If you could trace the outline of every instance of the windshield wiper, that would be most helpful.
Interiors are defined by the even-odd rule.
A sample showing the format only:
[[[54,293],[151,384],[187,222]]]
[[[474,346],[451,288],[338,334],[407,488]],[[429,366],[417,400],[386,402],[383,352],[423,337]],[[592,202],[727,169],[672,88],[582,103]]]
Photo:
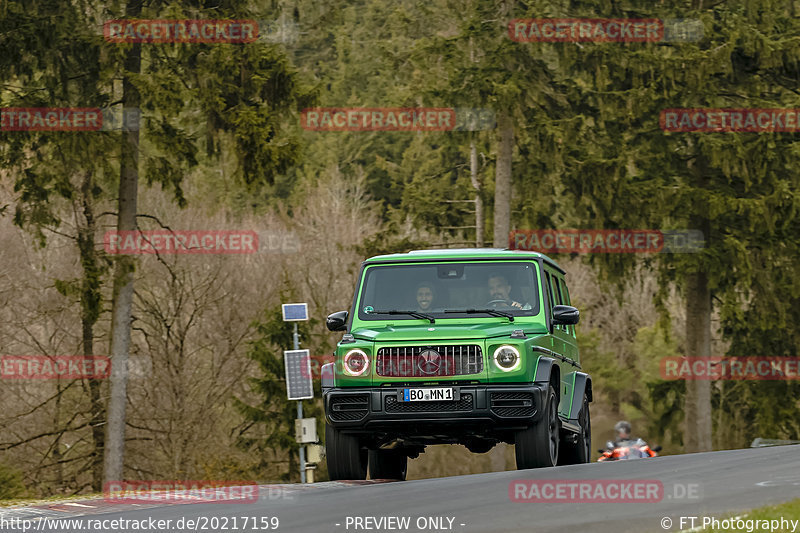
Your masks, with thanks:
[[[492,309],[466,309],[464,310],[445,310],[444,313],[459,313],[466,314],[485,313],[494,316],[503,317],[508,318],[510,322],[514,322],[514,315],[510,313],[496,310]]]
[[[391,310],[372,310],[367,314],[377,314],[400,315],[408,315],[417,318],[429,320],[430,323],[435,323],[435,318],[432,316],[424,313],[413,311]]]

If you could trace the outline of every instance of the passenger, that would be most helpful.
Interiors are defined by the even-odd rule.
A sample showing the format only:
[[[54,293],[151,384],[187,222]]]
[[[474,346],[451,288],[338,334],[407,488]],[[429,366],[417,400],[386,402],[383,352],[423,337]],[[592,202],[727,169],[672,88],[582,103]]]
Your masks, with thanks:
[[[530,304],[517,302],[510,298],[511,286],[506,277],[502,275],[492,275],[488,281],[488,286],[490,297],[489,306],[502,309],[507,308],[511,308],[527,310],[531,309]]]
[[[418,285],[416,291],[416,295],[417,307],[416,311],[421,312],[430,312],[434,310],[433,306],[435,298],[435,291],[433,285],[427,282],[423,282]]]

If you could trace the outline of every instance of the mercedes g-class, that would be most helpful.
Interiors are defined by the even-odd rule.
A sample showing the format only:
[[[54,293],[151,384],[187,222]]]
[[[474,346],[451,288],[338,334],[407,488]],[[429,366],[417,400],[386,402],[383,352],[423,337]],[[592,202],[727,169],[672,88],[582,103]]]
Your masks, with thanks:
[[[330,479],[366,479],[368,468],[371,478],[405,479],[408,459],[417,457],[429,444],[462,444],[473,452],[484,453],[500,442],[514,444],[517,469],[590,462],[591,433],[589,404],[592,400],[591,378],[581,371],[575,329],[580,313],[571,305],[564,272],[550,257],[534,252],[493,249],[420,250],[370,258],[361,265],[351,309],[328,315],[327,328],[345,332],[337,347],[334,361],[321,370],[326,424],[326,453]]]

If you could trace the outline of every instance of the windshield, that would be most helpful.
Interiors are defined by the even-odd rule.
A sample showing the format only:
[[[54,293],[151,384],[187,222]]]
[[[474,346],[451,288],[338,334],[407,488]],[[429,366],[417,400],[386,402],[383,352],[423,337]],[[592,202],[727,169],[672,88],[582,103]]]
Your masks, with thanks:
[[[492,263],[407,264],[368,267],[358,302],[358,316],[360,320],[418,320],[425,319],[404,313],[422,314],[439,319],[451,319],[471,316],[487,318],[493,315],[485,311],[495,311],[494,316],[511,315],[516,317],[537,315],[539,311],[539,296],[535,264],[527,262],[514,262]]]

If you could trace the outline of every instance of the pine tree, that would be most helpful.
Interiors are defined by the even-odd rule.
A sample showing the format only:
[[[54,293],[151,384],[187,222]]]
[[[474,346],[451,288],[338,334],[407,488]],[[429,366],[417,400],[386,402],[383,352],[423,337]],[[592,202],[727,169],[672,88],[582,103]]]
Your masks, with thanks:
[[[612,228],[696,229],[704,232],[706,248],[697,253],[660,255],[651,259],[664,288],[675,282],[684,292],[687,316],[686,356],[710,356],[712,301],[718,301],[723,323],[727,323],[748,307],[752,288],[760,278],[773,276],[785,258],[797,257],[797,238],[790,233],[797,220],[797,174],[791,171],[798,145],[789,133],[665,133],[659,126],[660,111],[670,108],[797,108],[798,50],[788,35],[796,35],[798,29],[791,2],[772,2],[770,9],[762,9],[762,2],[753,1],[734,6],[723,3],[707,8],[697,1],[687,10],[683,3],[597,5],[586,1],[544,8],[532,1],[520,18],[538,13],[557,17],[670,18],[679,16],[703,21],[705,36],[697,42],[542,44],[527,45],[544,55],[556,53],[564,80],[571,80],[572,127],[565,138],[565,187],[576,200],[580,219],[589,226]],[[687,452],[712,449],[711,387],[709,381],[688,382],[685,400]],[[611,274],[622,276],[635,258],[618,256],[597,261]],[[765,247],[773,261],[760,260]]]

